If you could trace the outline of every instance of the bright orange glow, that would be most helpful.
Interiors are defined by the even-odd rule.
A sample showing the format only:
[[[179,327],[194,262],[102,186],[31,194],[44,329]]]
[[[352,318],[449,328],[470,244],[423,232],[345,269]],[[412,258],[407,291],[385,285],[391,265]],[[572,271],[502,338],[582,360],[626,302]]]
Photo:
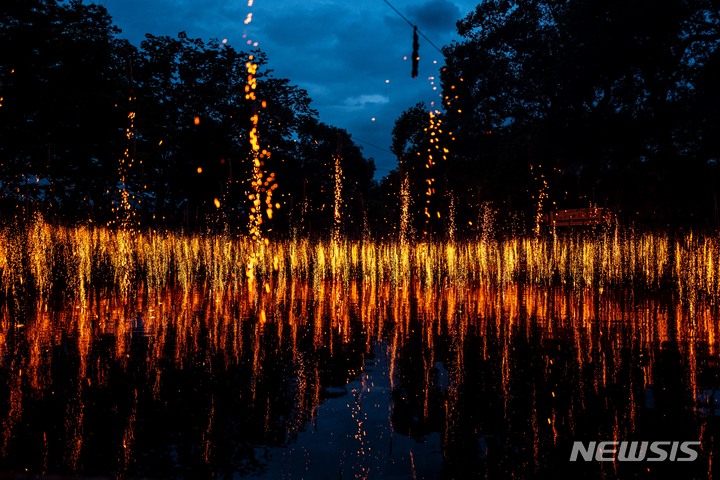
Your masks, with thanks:
[[[280,352],[289,356],[288,382],[293,384],[298,414],[283,426],[291,435],[303,431],[324,399],[320,385],[321,367],[306,360],[307,353],[355,342],[370,355],[380,338],[388,339],[383,348],[390,391],[397,388],[415,339],[421,339],[423,351],[418,367],[421,374],[444,360],[448,386],[442,397],[450,421],[458,421],[453,414],[462,404],[462,389],[472,377],[476,360],[493,361],[499,408],[517,415],[517,408],[525,408],[531,449],[537,443],[553,446],[563,425],[572,425],[588,416],[581,401],[564,408],[554,405],[544,411],[531,402],[519,407],[507,400],[527,395],[527,384],[517,381],[527,369],[516,347],[533,342],[562,346],[567,355],[559,358],[545,347],[541,359],[555,376],[569,376],[580,391],[597,392],[612,388],[631,400],[636,383],[648,386],[666,366],[665,358],[654,355],[659,346],[673,341],[685,367],[681,387],[694,396],[701,384],[701,366],[711,364],[718,351],[717,307],[709,300],[669,309],[665,301],[618,294],[607,295],[590,288],[555,288],[537,284],[520,287],[498,271],[478,282],[432,282],[440,267],[431,264],[431,271],[414,269],[439,261],[443,272],[461,279],[463,265],[480,274],[484,269],[477,262],[503,252],[512,263],[515,247],[526,254],[544,243],[531,240],[499,245],[476,243],[406,247],[401,254],[406,261],[387,271],[386,255],[393,255],[382,244],[356,245],[357,252],[327,243],[290,242],[269,248],[282,256],[279,275],[269,275],[260,289],[251,282],[229,281],[222,269],[207,269],[209,289],[200,283],[178,284],[179,291],[156,285],[127,292],[125,296],[99,295],[87,305],[69,298],[63,310],[31,309],[27,322],[11,334],[5,325],[0,332],[0,358],[6,371],[5,413],[0,431],[12,447],[24,417],[33,413],[33,398],[51,393],[54,377],[48,374],[62,365],[56,355],[48,355],[63,338],[77,338],[77,384],[105,388],[112,368],[126,376],[133,369],[131,340],[137,335],[128,326],[128,305],[143,320],[147,351],[141,358],[148,372],[160,373],[167,363],[181,370],[193,367],[196,357],[211,358],[206,370],[211,376],[230,366],[249,365],[248,394],[253,395],[252,412],[266,412],[275,392],[255,385],[268,361]],[[68,469],[77,469],[82,458],[92,450],[83,432],[91,410],[81,394],[64,412]],[[129,466],[142,432],[142,392],[128,395],[127,411],[118,431],[118,465]],[[144,250],[157,241],[150,264],[183,243],[186,273],[192,273],[216,239],[176,237],[168,244],[160,236],[142,238]],[[367,375],[358,375],[359,390],[346,398],[357,448],[370,451],[372,435],[364,412],[373,397],[361,396],[373,386]],[[665,245],[662,235],[620,233],[621,254],[635,251],[632,261],[646,259],[653,270],[655,257],[641,248]],[[331,255],[335,248],[343,255],[337,268],[360,268],[367,274],[364,280],[328,273],[311,274],[307,256]],[[703,259],[703,248],[717,249],[717,238],[692,238],[680,238],[680,265]],[[426,377],[417,390],[419,421],[427,421],[434,408],[427,402],[438,385]],[[633,363],[633,385],[621,392],[618,380],[626,364],[617,361],[631,347],[643,361]],[[53,226],[49,231],[53,239],[65,241],[75,234],[92,238],[108,232],[114,242],[116,233],[101,230],[63,229]],[[110,353],[117,364],[99,362],[92,346],[110,336],[116,340]],[[28,353],[10,361],[10,335],[22,335]],[[199,430],[197,446],[205,458],[218,439]],[[630,428],[639,408],[632,401],[616,409]],[[567,393],[550,385],[544,390],[532,388],[531,397],[542,391],[549,399],[567,399]],[[614,237],[612,233],[583,243],[600,253]],[[451,348],[440,358],[435,347],[442,338],[451,338]],[[293,268],[311,275],[306,279],[285,277],[291,261]],[[202,414],[212,426],[214,401]],[[161,375],[148,375],[147,379],[160,378],[147,394],[163,387]],[[564,239],[561,247],[578,254],[571,240]],[[457,424],[441,427],[444,435],[452,435]],[[258,267],[266,275],[270,266],[263,258]],[[197,338],[207,331],[216,332],[200,343]],[[45,445],[49,433],[37,435]],[[630,263],[621,262],[617,267],[630,269]],[[282,334],[282,351],[275,340]],[[528,269],[536,267],[530,255]],[[38,224],[36,235],[47,227]],[[315,333],[304,337],[305,328]],[[284,248],[295,248],[292,256]]]
[[[341,232],[340,231],[342,223],[342,209],[343,205],[342,192],[342,173],[341,156],[337,154],[333,156],[334,162],[334,217],[333,240],[337,242],[340,241]]]
[[[132,94],[132,90],[128,100],[130,110],[127,115],[128,123],[125,131],[126,143],[124,151],[118,162],[119,190],[118,188],[119,200],[113,201],[111,210],[116,217],[109,223],[116,225],[122,229],[134,232],[139,225],[139,221],[136,210],[139,200],[128,188],[128,180],[135,164],[135,159],[134,155],[135,151],[136,134],[134,122],[137,115],[133,109],[133,103],[136,99]]]
[[[249,133],[249,141],[251,149],[250,159],[252,170],[250,181],[251,190],[248,194],[248,199],[251,203],[248,221],[248,227],[251,238],[257,242],[263,241],[262,236],[263,212],[269,221],[273,216],[273,206],[272,195],[277,186],[274,173],[265,173],[264,168],[265,160],[270,157],[270,153],[266,148],[261,148],[258,130],[260,118],[256,107],[254,112],[250,118],[251,124],[251,129]],[[245,99],[256,103],[257,80],[256,76],[258,65],[253,63],[254,55],[249,55],[246,65],[247,71],[247,83],[245,87]],[[251,278],[257,260],[251,257],[247,265],[247,275]],[[267,108],[267,103],[263,100],[260,104],[261,108]]]
[[[51,292],[56,259],[64,257],[57,252],[74,252],[74,260],[63,269],[69,294],[80,297],[87,294],[95,269],[101,264],[119,292],[127,292],[137,277],[152,288],[174,283],[190,289],[193,284],[222,285],[245,276],[245,268],[253,258],[253,269],[264,277],[275,271],[283,278],[302,277],[316,282],[359,276],[366,279],[411,281],[422,272],[430,272],[429,277],[462,283],[473,279],[503,285],[514,284],[521,275],[531,284],[544,285],[570,282],[573,288],[623,286],[632,278],[634,286],[654,291],[661,287],[673,290],[685,305],[694,305],[701,297],[720,298],[720,238],[687,233],[673,240],[667,235],[611,228],[593,238],[570,236],[493,239],[491,234],[469,242],[409,244],[405,251],[390,243],[368,241],[310,242],[303,240],[268,242],[262,239],[263,250],[256,250],[254,238],[214,237],[120,231],[97,227],[64,227],[49,225],[39,215],[23,232],[15,233],[0,229],[0,286],[7,297],[19,286],[31,285],[40,297],[46,297]],[[492,225],[492,211],[486,211],[481,219],[482,225]],[[444,253],[447,247],[454,247],[451,264]],[[396,266],[410,262],[407,270],[398,271]],[[216,256],[211,251],[228,251],[227,256]],[[426,215],[437,216],[437,212],[427,210]],[[220,199],[214,199],[215,206],[220,206]],[[199,272],[209,272],[206,278]]]

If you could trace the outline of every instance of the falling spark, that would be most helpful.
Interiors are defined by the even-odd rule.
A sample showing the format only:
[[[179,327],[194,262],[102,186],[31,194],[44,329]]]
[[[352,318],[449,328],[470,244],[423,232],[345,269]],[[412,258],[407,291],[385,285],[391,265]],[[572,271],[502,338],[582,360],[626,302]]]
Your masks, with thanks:
[[[266,176],[264,169],[264,161],[270,157],[270,151],[261,148],[258,131],[259,115],[256,108],[250,119],[252,125],[249,135],[251,150],[250,158],[252,170],[251,179],[251,193],[247,196],[250,201],[249,230],[251,238],[257,242],[262,241],[263,212],[270,219],[272,219],[273,202],[272,198],[273,192],[277,187],[275,180],[275,174],[271,172]],[[256,73],[259,65],[253,62],[254,56],[250,55],[246,64],[248,79],[245,89],[245,99],[253,102],[257,101],[256,93],[257,85]],[[268,106],[263,100],[260,106]]]
[[[135,153],[136,141],[135,120],[136,114],[133,108],[133,104],[135,100],[132,77],[129,74],[130,89],[130,93],[128,97],[129,107],[129,112],[127,116],[128,121],[128,125],[125,131],[126,142],[126,146],[118,164],[119,188],[120,201],[118,206],[113,202],[112,210],[115,214],[115,223],[124,230],[129,230],[134,233],[138,223],[135,210],[133,207],[133,201],[138,202],[138,200],[128,189],[128,182],[135,163]],[[128,66],[130,61],[128,58]]]
[[[407,172],[405,172],[402,179],[400,195],[401,199],[400,235],[400,246],[409,244],[410,230],[410,218],[409,209],[411,200],[410,191],[409,177]]]
[[[537,170],[534,165],[530,163],[530,170],[533,175],[534,180],[540,184],[538,193],[536,199],[536,203],[535,222],[534,231],[536,235],[540,234],[542,225],[544,206],[545,202],[548,198],[548,183],[545,177],[541,172],[538,176],[536,171],[542,166],[540,164]]]
[[[342,222],[342,174],[341,157],[339,153],[333,156],[334,162],[334,218],[333,241],[340,242],[340,229]]]
[[[430,220],[434,214],[437,218],[441,218],[440,211],[431,212],[431,199],[435,192],[434,167],[436,164],[436,156],[440,156],[443,160],[447,160],[446,149],[445,147],[442,152],[435,153],[435,151],[440,150],[440,137],[443,132],[442,127],[442,119],[439,117],[440,111],[428,111],[429,119],[428,127],[425,130],[429,135],[430,148],[427,149],[427,155],[425,169],[427,175],[425,181],[427,185],[425,192],[425,206],[423,211],[425,218],[425,227],[423,233],[425,237],[429,236],[430,230]]]
[[[673,241],[667,234],[639,233],[613,228],[594,237],[507,238],[501,241],[493,240],[494,211],[485,205],[478,219],[482,235],[478,240],[454,243],[463,245],[463,255],[452,270],[447,270],[447,262],[436,256],[444,249],[428,251],[427,244],[409,245],[412,269],[397,271],[405,256],[395,245],[377,241],[363,243],[344,241],[332,246],[329,242],[281,241],[268,246],[257,256],[252,246],[257,244],[249,237],[239,242],[233,239],[141,232],[132,237],[126,231],[95,227],[64,227],[47,224],[40,215],[24,232],[16,233],[0,229],[0,269],[3,273],[0,293],[7,296],[20,286],[34,290],[38,296],[45,298],[52,292],[55,272],[63,272],[68,293],[85,296],[89,291],[90,279],[100,272],[121,292],[127,292],[134,278],[151,288],[175,283],[186,289],[195,284],[221,285],[244,273],[248,258],[256,259],[253,267],[258,274],[267,275],[279,267],[281,277],[311,278],[315,282],[345,278],[356,270],[360,278],[388,280],[405,274],[405,281],[414,280],[419,272],[430,272],[430,276],[460,282],[473,278],[506,285],[516,281],[520,270],[520,251],[529,283],[543,285],[572,280],[572,285],[582,289],[588,286],[602,287],[627,285],[630,278],[634,285],[653,290],[671,288],[685,304],[696,304],[699,294],[715,299],[720,298],[720,276],[717,259],[720,255],[720,239],[688,233]],[[212,254],[218,248],[229,251],[229,257]],[[60,252],[76,252],[69,263]],[[209,272],[207,278],[198,272]]]

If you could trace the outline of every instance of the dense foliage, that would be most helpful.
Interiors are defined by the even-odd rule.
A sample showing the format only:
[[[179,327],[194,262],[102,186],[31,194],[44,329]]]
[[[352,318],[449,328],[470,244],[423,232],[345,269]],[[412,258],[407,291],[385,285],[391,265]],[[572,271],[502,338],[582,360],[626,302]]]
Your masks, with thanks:
[[[278,186],[273,198],[280,206],[264,230],[325,232],[332,224],[334,154],[340,153],[347,178],[344,199],[346,212],[361,212],[370,190],[374,169],[373,160],[365,159],[346,131],[320,123],[306,91],[272,74],[261,51],[243,52],[214,40],[205,42],[180,33],[177,38],[148,35],[138,47],[121,40],[106,10],[99,5],[45,0],[11,0],[0,15],[0,97],[0,197],[3,203],[2,214],[6,218],[31,209],[42,209],[51,216],[104,223],[113,222],[125,187],[139,223],[200,228],[228,225],[241,231],[247,225],[251,171],[250,116],[259,111],[258,134],[262,148],[272,152],[264,164],[267,171],[274,172]],[[257,101],[245,99],[249,59],[257,66]],[[347,225],[347,234],[359,234],[361,226]]]
[[[404,177],[408,180],[406,209],[410,234],[480,234],[496,221],[516,232],[531,228],[540,214],[556,209],[595,206],[610,207],[622,220],[660,225],[717,226],[720,222],[717,189],[720,173],[720,49],[720,6],[715,0],[651,2],[570,0],[484,1],[457,25],[461,40],[445,47],[446,65],[442,71],[443,112],[429,112],[423,103],[410,107],[395,122],[392,149],[399,167],[376,184],[372,159],[366,159],[346,131],[321,123],[306,91],[273,74],[262,51],[242,52],[216,41],[148,35],[138,47],[122,39],[104,7],[79,1],[9,0],[0,15],[0,214],[7,219],[37,209],[59,218],[110,223],[115,217],[124,187],[141,224],[243,230],[247,223],[251,172],[250,117],[259,110],[261,146],[271,152],[265,167],[276,174],[278,211],[262,228],[280,235],[295,233],[327,235],[333,228],[335,195],[334,156],[340,152],[342,168],[343,232],[349,235],[397,235],[403,208],[401,192]],[[247,61],[258,63],[258,101],[246,100]]]
[[[453,198],[459,231],[480,231],[486,211],[499,211],[510,227],[529,228],[540,214],[561,208],[610,207],[623,221],[657,225],[719,226],[720,220],[718,206],[718,183],[720,179],[720,91],[717,86],[720,75],[720,4],[712,0],[652,2],[647,1],[537,0],[485,0],[457,25],[461,40],[445,47],[446,65],[442,72],[444,126],[455,139],[446,143],[453,154],[432,174],[423,173],[432,132],[428,128],[427,108],[421,104],[410,108],[397,120],[393,134],[393,150],[402,159],[398,169],[387,178],[383,187],[398,192],[402,171],[408,173],[413,190],[412,217],[423,216],[423,179],[435,177],[436,202],[444,203],[444,212],[449,212],[449,198]]]
[[[485,199],[531,212],[541,189],[548,195],[544,208],[608,206],[618,210],[627,219],[655,223],[718,225],[717,185],[720,166],[720,91],[717,86],[720,72],[720,3],[710,0],[631,1],[553,0],[486,0],[457,25],[463,39],[445,48],[447,65],[442,75],[447,121],[455,133],[454,155],[447,182],[457,188],[455,194],[471,203],[478,188]]]

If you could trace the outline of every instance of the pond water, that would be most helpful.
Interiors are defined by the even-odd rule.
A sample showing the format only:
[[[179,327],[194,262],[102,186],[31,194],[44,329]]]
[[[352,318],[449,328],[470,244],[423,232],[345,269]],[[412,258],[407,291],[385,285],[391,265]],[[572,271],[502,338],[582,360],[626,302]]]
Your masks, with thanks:
[[[285,281],[258,288],[166,290],[122,296],[96,291],[83,300],[67,299],[30,305],[12,301],[0,307],[0,471],[5,474],[96,477],[325,479],[554,478],[561,472],[580,478],[712,478],[716,470],[720,431],[720,350],[717,306],[699,301],[687,305],[672,295],[639,296],[628,291],[571,290],[563,287],[495,286],[477,283],[424,286],[414,283]],[[699,441],[698,458],[692,462],[569,461],[574,441]]]

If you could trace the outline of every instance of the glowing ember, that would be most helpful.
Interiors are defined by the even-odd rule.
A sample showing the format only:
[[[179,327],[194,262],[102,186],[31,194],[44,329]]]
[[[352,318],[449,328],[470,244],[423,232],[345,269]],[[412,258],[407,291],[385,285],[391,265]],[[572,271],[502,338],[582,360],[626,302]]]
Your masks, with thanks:
[[[249,264],[257,277],[307,278],[317,282],[355,277],[371,283],[388,280],[410,282],[416,279],[428,284],[441,279],[455,283],[481,281],[503,286],[518,282],[541,285],[561,284],[580,289],[590,286],[601,290],[625,285],[652,291],[671,289],[685,303],[693,305],[699,297],[720,298],[720,238],[689,233],[674,239],[658,233],[638,233],[633,230],[611,229],[592,238],[572,235],[543,237],[495,239],[491,232],[493,220],[482,217],[483,233],[478,240],[424,243],[414,246],[401,238],[399,244],[407,249],[404,253],[396,244],[378,241],[311,242],[303,239],[258,243],[258,238],[157,233],[153,231],[130,233],[99,227],[71,227],[51,226],[39,217],[21,231],[8,228],[0,229],[0,287],[5,295],[14,296],[24,292],[43,297],[50,295],[60,274],[62,288],[67,294],[81,297],[88,294],[90,284],[99,277],[120,291],[127,291],[134,280],[155,289],[174,283],[186,289],[194,285],[207,284],[215,288],[225,288],[242,282]],[[72,258],[60,252],[75,252]],[[488,208],[483,217],[493,216]]]
[[[410,215],[409,210],[411,201],[409,177],[406,171],[402,176],[400,196],[401,202],[401,209],[399,239],[401,245],[407,245],[411,237],[410,224]]]
[[[128,125],[125,131],[126,145],[122,156],[119,161],[118,167],[119,185],[118,183],[119,197],[119,204],[113,203],[112,210],[115,214],[115,221],[120,228],[134,231],[139,223],[134,206],[139,201],[134,194],[130,193],[128,185],[135,162],[136,139],[135,122],[136,113],[134,109],[133,105],[136,100],[134,93],[134,84],[132,76],[132,70],[131,59],[128,55],[127,62],[128,79],[130,87],[130,91],[128,99],[129,111],[127,115]],[[142,160],[138,163],[142,164]]]
[[[334,162],[334,217],[333,240],[337,242],[340,241],[340,237],[341,233],[340,230],[342,223],[342,170],[340,153],[333,156]]]

